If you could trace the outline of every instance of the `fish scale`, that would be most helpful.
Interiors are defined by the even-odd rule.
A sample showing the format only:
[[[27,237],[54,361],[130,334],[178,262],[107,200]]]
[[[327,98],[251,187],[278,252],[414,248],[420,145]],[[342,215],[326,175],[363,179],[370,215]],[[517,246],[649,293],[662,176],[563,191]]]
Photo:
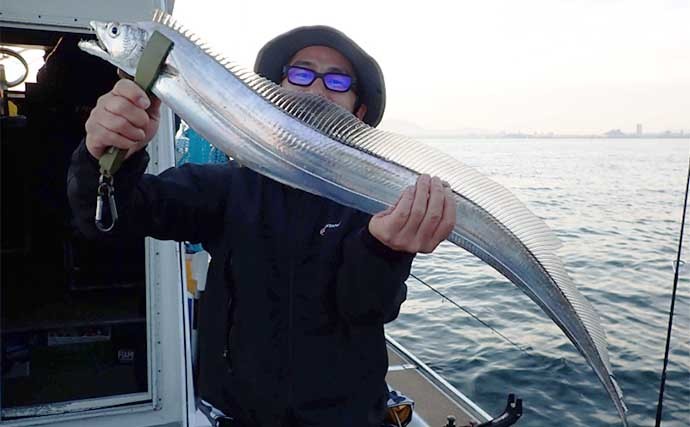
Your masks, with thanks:
[[[163,71],[151,90],[205,139],[246,166],[287,185],[313,193],[373,215],[395,204],[402,190],[415,183],[421,173],[436,175],[451,185],[457,206],[456,225],[448,239],[481,259],[507,278],[539,305],[561,329],[592,368],[612,400],[625,426],[627,408],[610,366],[605,333],[598,315],[592,306],[578,290],[555,251],[562,245],[550,229],[507,189],[447,154],[406,137],[375,129],[360,121],[348,111],[323,98],[306,93],[287,90],[212,51],[203,41],[164,12],[157,11],[152,21],[133,24],[121,24],[121,39],[131,33],[135,42],[143,32],[148,36],[157,30],[174,43]],[[110,62],[133,75],[144,45],[123,54],[117,39],[103,34],[99,29],[109,24],[92,23],[102,46],[111,52],[106,52],[93,42],[80,42],[82,49]]]

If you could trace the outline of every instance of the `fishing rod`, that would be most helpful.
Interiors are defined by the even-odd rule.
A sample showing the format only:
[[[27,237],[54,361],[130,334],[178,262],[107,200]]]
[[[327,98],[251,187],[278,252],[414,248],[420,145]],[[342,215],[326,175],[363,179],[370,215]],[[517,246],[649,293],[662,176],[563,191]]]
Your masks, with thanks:
[[[460,305],[452,299],[430,285],[412,273],[409,274],[418,281],[455,306],[469,315],[483,325],[490,329],[500,337],[513,346],[522,352],[528,355],[527,351],[511,340],[487,323],[465,308]]]
[[[680,236],[676,260],[674,270],[674,279],[669,317],[664,360],[661,379],[658,404],[656,414],[656,427],[660,427],[663,405],[663,400],[668,362],[674,310],[677,291],[677,285],[679,276],[679,272],[681,268],[681,256],[685,219],[687,207],[688,195],[688,190],[690,187],[690,156],[689,158],[688,175],[686,184],[686,188],[681,223]]]

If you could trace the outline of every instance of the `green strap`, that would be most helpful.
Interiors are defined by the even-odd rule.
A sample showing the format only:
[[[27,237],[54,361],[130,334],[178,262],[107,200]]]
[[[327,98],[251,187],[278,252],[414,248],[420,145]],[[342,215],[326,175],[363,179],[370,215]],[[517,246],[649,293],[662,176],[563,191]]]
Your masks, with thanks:
[[[150,95],[150,91],[153,86],[170,51],[174,43],[158,31],[154,31],[147,44],[143,52],[137,67],[134,81]],[[113,147],[109,147],[99,160],[101,174],[108,176],[113,176],[121,166],[126,154],[126,150],[120,149]]]
[[[148,93],[149,93],[158,76],[168,54],[173,46],[173,42],[159,32],[154,31],[147,44],[137,67],[135,78],[135,82]]]

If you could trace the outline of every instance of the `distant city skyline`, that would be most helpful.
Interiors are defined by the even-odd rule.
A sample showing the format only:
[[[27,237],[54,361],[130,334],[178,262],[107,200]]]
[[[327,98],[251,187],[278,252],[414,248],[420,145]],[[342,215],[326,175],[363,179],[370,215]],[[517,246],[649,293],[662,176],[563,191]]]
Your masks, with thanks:
[[[386,76],[388,97],[383,125],[390,121],[407,121],[432,130],[467,128],[484,129],[495,132],[551,132],[565,134],[599,134],[615,128],[634,133],[641,122],[644,132],[690,129],[690,0],[580,0],[469,1],[381,2],[350,0],[345,7],[326,7],[322,1],[302,0],[297,7],[281,2],[263,2],[258,10],[256,3],[213,0],[176,0],[174,16],[232,59],[251,68],[257,52],[264,43],[280,33],[300,25],[327,24],[343,30],[378,60]]]
[[[572,133],[562,132],[557,132],[550,130],[535,130],[526,132],[521,130],[501,129],[467,128],[458,128],[444,129],[426,128],[410,121],[391,119],[381,121],[380,128],[393,132],[411,135],[475,135],[479,136],[524,135],[547,137],[551,136],[555,137],[568,136],[596,136],[603,137],[608,134],[620,137],[645,137],[668,136],[690,138],[690,127],[677,129],[649,129],[641,123],[637,123],[627,128],[607,128],[603,130],[591,132],[576,132]]]

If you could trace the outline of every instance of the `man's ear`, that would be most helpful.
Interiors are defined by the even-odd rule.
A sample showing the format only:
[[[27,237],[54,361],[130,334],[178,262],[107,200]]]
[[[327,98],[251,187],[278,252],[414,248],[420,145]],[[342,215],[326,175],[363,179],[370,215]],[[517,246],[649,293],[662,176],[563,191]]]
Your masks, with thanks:
[[[363,104],[361,104],[355,113],[356,117],[357,117],[361,120],[363,120],[363,119],[366,114],[367,110],[367,106]]]

